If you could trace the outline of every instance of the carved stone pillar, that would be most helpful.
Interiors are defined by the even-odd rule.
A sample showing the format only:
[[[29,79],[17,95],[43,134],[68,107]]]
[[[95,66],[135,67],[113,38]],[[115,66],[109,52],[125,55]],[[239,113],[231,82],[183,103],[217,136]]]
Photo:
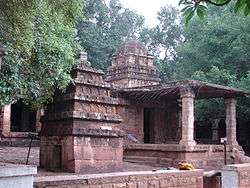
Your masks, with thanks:
[[[236,106],[237,100],[234,98],[229,98],[225,99],[226,117],[226,131],[227,143],[230,145],[238,145],[238,143],[236,139]]]
[[[184,88],[183,90],[182,88],[180,95],[182,102],[182,132],[180,144],[185,145],[192,146],[196,145],[196,143],[194,139],[194,98],[195,96],[191,88]]]
[[[2,108],[1,117],[0,122],[1,120],[0,125],[1,131],[3,135],[8,136],[10,132],[11,120],[11,105],[7,105]]]

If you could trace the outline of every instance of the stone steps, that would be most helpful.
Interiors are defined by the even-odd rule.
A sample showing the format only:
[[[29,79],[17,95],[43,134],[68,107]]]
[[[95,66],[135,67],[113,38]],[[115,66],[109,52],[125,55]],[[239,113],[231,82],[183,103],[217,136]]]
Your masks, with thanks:
[[[137,156],[124,156],[124,161],[135,163],[142,164],[146,164],[156,166],[172,166],[172,159],[168,158],[153,157]]]

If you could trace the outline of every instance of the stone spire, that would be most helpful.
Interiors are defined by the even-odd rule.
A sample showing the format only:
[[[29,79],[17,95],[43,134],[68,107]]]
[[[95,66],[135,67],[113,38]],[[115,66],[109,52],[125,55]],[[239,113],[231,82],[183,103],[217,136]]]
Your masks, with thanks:
[[[112,62],[112,66],[108,68],[108,71],[106,79],[108,82],[113,83],[119,85],[123,87],[135,87],[149,85],[154,85],[159,83],[160,79],[158,76],[155,66],[154,67],[153,62],[154,56],[150,55],[144,45],[140,42],[133,40],[123,43],[113,57]]]
[[[87,172],[91,173],[102,172],[107,172],[121,170],[122,166],[122,146],[123,134],[120,130],[119,125],[122,121],[117,111],[119,104],[119,100],[111,97],[111,87],[109,83],[104,82],[103,77],[103,72],[99,70],[92,68],[87,60],[87,53],[80,53],[80,63],[71,72],[74,84],[69,85],[65,93],[56,92],[53,102],[47,106],[44,117],[42,119],[41,141],[40,150],[40,166],[50,170],[58,169],[73,172]]]

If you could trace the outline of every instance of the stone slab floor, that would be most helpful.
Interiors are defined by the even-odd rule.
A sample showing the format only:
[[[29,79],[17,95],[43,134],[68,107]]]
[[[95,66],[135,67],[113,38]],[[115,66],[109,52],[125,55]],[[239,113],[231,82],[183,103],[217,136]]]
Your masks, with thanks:
[[[28,147],[6,147],[0,146],[0,162],[18,164],[25,164],[26,162],[28,151]],[[155,170],[164,169],[164,167],[154,167],[147,165],[138,164],[134,163],[124,162],[124,167],[123,171],[148,171]],[[32,147],[30,153],[29,161],[28,165],[34,165],[38,166],[39,164],[39,147]],[[64,175],[69,174],[71,173],[49,172],[38,168],[38,172],[37,176],[57,175]]]

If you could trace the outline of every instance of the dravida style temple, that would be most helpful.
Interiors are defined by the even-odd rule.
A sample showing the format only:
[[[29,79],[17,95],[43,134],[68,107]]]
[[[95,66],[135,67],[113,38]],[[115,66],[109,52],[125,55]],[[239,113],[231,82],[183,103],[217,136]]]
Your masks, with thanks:
[[[71,72],[74,83],[70,85],[65,93],[56,92],[53,102],[44,110],[33,111],[29,109],[20,101],[2,108],[0,119],[0,130],[3,139],[25,138],[27,132],[39,132],[40,158],[40,166],[49,170],[58,169],[71,172],[108,172],[122,169],[123,161],[133,161],[160,165],[173,166],[182,160],[193,163],[196,167],[205,168],[209,166],[216,167],[222,166],[224,157],[223,146],[220,142],[220,138],[227,137],[227,152],[231,153],[233,148],[242,149],[236,138],[236,106],[238,97],[243,97],[249,93],[238,89],[192,80],[186,80],[166,83],[162,83],[153,64],[154,57],[150,55],[144,45],[134,40],[122,44],[113,57],[112,64],[108,69],[106,75],[101,71],[91,67],[91,63],[87,61],[87,53],[81,53],[79,63]],[[225,102],[225,119],[214,121],[210,128],[203,131],[195,122],[194,105],[196,99],[223,98]]]

